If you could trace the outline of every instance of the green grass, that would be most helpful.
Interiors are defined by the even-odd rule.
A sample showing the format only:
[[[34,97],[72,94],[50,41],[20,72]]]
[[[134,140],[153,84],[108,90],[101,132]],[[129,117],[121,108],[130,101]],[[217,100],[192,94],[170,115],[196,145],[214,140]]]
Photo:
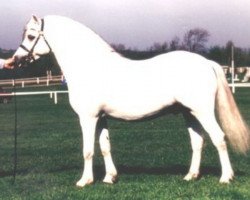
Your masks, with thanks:
[[[0,199],[75,199],[119,199],[140,199],[144,200],[153,199],[250,199],[250,155],[245,156],[237,154],[230,150],[230,157],[237,177],[230,185],[219,185],[220,169],[218,154],[207,136],[202,162],[202,176],[198,181],[186,182],[182,180],[189,167],[191,156],[190,140],[181,115],[169,115],[151,121],[141,122],[124,122],[113,120],[108,121],[111,135],[112,149],[114,160],[119,172],[119,182],[114,185],[107,185],[102,183],[104,172],[103,160],[99,148],[98,141],[96,145],[94,164],[95,184],[81,189],[75,187],[76,181],[80,178],[83,166],[81,132],[77,116],[69,106],[67,94],[60,94],[57,99],[59,104],[55,105],[48,95],[23,97],[17,97],[18,119],[18,172],[15,184],[12,183],[13,156],[14,106],[13,102],[7,105],[0,104]],[[250,125],[250,89],[236,89],[236,100],[248,124]]]

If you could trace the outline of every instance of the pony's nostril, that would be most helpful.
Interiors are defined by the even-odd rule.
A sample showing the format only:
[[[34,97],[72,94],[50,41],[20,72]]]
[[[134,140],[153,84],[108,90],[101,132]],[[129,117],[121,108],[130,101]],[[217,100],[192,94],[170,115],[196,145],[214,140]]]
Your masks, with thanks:
[[[16,62],[18,60],[18,56],[17,55],[13,55],[15,56],[13,57]]]

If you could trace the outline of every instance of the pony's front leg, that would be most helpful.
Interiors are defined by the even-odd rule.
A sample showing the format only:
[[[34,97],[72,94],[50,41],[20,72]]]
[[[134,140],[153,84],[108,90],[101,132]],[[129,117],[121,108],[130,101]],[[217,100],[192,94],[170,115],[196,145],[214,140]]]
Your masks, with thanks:
[[[117,180],[117,171],[113,162],[112,156],[111,153],[111,147],[110,143],[108,127],[107,126],[107,122],[105,118],[102,118],[98,124],[99,130],[100,135],[99,140],[101,151],[104,158],[106,173],[105,177],[103,181],[103,182],[111,184],[115,183]]]
[[[83,187],[92,183],[93,183],[93,162],[94,148],[95,134],[96,126],[98,119],[99,118],[93,117],[89,117],[85,118],[80,118],[80,122],[82,130],[83,140],[83,150],[84,164],[84,168],[83,173],[81,179],[75,184],[79,187]]]

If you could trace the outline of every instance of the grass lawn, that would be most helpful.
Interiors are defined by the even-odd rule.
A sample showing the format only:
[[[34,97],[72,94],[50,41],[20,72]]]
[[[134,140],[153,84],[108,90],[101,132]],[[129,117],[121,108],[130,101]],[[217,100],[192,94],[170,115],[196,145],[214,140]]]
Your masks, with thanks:
[[[13,164],[14,103],[0,105],[0,199],[42,199],[46,200],[53,199],[85,199],[94,199],[98,200],[107,199],[115,199],[119,200],[126,199],[139,199],[143,200],[162,199],[250,199],[250,153],[246,156],[237,154],[230,150],[230,156],[236,175],[235,181],[228,185],[219,185],[220,171],[220,166],[217,152],[207,136],[202,161],[202,175],[199,180],[188,182],[182,180],[188,170],[191,157],[191,149],[189,137],[181,115],[169,115],[151,121],[141,122],[124,122],[113,120],[108,120],[111,136],[113,157],[119,173],[119,182],[114,185],[103,184],[104,170],[103,161],[97,141],[96,146],[94,163],[95,183],[82,189],[76,188],[75,184],[81,176],[83,166],[81,132],[77,116],[69,106],[67,94],[59,94],[57,106],[47,95],[17,97],[18,119],[18,173],[14,185],[12,176]],[[241,111],[247,122],[250,126],[250,89],[236,89],[236,99]]]

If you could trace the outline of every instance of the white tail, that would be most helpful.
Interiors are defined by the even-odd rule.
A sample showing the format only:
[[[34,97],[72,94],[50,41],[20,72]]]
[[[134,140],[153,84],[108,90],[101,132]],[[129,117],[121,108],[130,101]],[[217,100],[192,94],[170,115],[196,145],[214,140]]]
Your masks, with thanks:
[[[223,71],[221,67],[217,63],[213,63],[213,67],[216,73],[218,84],[218,88],[216,98],[216,108],[219,119],[223,130],[226,135],[227,138],[235,150],[242,153],[246,153],[250,146],[250,139],[249,130],[247,125],[243,119],[238,108],[236,104],[233,96],[229,87]]]

